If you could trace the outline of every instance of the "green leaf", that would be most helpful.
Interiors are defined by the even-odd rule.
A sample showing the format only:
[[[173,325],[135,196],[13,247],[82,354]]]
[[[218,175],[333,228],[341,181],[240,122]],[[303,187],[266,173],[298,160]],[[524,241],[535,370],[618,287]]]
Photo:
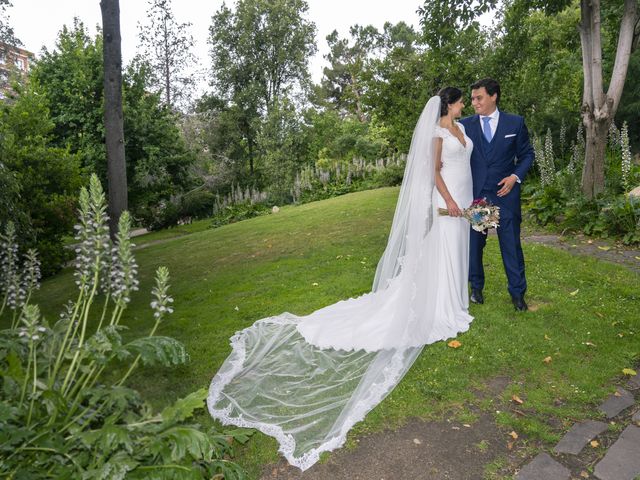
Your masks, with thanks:
[[[204,402],[207,396],[207,389],[203,388],[190,394],[186,397],[178,400],[172,405],[164,409],[161,414],[164,422],[168,424],[175,424],[193,416],[193,412],[204,407]]]
[[[227,461],[223,460],[217,460],[212,462],[211,466],[215,468],[222,474],[225,480],[243,480],[248,479],[247,473],[238,465],[232,462]]]
[[[67,404],[62,394],[58,390],[45,389],[42,393],[41,400],[44,405],[49,416],[58,415],[66,415],[67,411]]]
[[[11,350],[6,357],[7,363],[7,367],[6,371],[3,371],[3,376],[7,376],[20,382],[24,377],[24,371],[20,357],[18,355],[15,351]]]
[[[137,339],[127,344],[124,348],[139,355],[144,365],[151,366],[155,365],[170,366],[178,365],[187,363],[189,359],[188,354],[183,344],[172,338],[160,336],[154,336]]]
[[[190,465],[187,467],[181,465],[161,464],[162,465],[145,466],[137,469],[131,472],[126,476],[127,480],[201,480],[208,477],[203,476],[202,472],[195,466]]]
[[[84,444],[92,448],[96,448],[108,457],[114,451],[121,450],[120,454],[125,451],[130,454],[134,451],[134,444],[132,436],[127,428],[119,425],[106,425],[99,429],[90,431],[80,434],[80,437]]]
[[[177,462],[184,460],[187,456],[194,460],[212,461],[212,445],[209,436],[205,433],[195,428],[186,426],[175,426],[159,434],[158,439],[164,442],[168,441],[170,448],[170,461]]]
[[[253,429],[239,428],[231,430],[226,430],[222,433],[225,435],[233,438],[234,440],[243,445],[257,432]]]
[[[18,407],[10,403],[5,401],[0,401],[0,424],[4,424],[10,421],[19,419],[20,411]]]
[[[82,478],[88,480],[122,480],[126,478],[128,473],[138,467],[139,463],[128,455],[127,453],[121,451],[112,456],[109,461],[103,464],[100,468],[89,470],[84,473]]]
[[[108,362],[111,358],[116,357],[120,358],[123,355],[122,350],[122,338],[118,330],[122,330],[123,326],[110,325],[99,330],[87,340],[85,347],[89,358],[99,364],[103,365]]]

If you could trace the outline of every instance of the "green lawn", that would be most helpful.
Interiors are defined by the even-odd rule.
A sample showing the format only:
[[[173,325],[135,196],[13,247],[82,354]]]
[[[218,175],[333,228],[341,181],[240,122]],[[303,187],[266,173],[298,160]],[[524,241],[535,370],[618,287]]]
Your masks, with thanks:
[[[640,330],[640,277],[624,268],[536,245],[525,245],[531,312],[516,315],[510,303],[496,239],[489,239],[485,262],[488,275],[485,306],[472,306],[471,312],[476,318],[469,332],[458,337],[463,346],[454,350],[442,342],[427,347],[399,386],[353,432],[351,438],[365,431],[378,430],[416,416],[427,418],[448,415],[469,422],[475,417],[469,405],[493,412],[499,424],[517,431],[525,442],[554,442],[561,432],[548,417],[565,419],[566,428],[577,419],[594,416],[594,406],[609,393],[625,367],[636,366],[640,353],[637,334]],[[129,382],[157,407],[208,384],[229,351],[228,337],[262,317],[288,311],[301,315],[336,301],[368,291],[389,229],[398,188],[388,188],[357,193],[295,207],[283,207],[281,212],[206,231],[200,224],[136,239],[136,243],[164,240],[137,251],[142,286],[127,312],[126,322],[133,333],[146,333],[153,324],[149,306],[152,275],[157,266],[166,265],[171,271],[175,312],[158,332],[183,341],[192,357],[190,365],[173,370],[141,369]],[[74,294],[71,272],[66,272],[45,283],[36,297],[47,317],[54,318],[65,300]],[[238,460],[256,477],[263,463],[277,460],[276,442],[258,433],[239,453]],[[482,390],[489,379],[499,375],[512,379],[500,402],[476,399],[473,390]],[[524,400],[517,415],[508,403],[514,393]],[[204,412],[199,420],[208,426],[212,422]]]

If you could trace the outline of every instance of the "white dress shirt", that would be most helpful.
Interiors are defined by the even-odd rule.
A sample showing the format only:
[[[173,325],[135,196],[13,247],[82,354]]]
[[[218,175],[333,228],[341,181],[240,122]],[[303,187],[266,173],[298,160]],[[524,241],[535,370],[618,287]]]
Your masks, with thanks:
[[[488,118],[492,119],[489,121],[490,129],[491,127],[492,139],[495,135],[495,134],[497,127],[500,113],[498,109],[496,109],[493,113],[487,116],[480,116],[481,120],[481,124],[484,132],[484,118],[490,117]]]

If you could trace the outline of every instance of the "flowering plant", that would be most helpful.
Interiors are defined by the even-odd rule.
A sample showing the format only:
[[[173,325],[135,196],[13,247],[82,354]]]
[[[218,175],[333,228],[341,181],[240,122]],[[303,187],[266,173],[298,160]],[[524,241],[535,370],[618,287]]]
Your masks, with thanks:
[[[130,239],[131,217],[127,211],[121,213],[115,244],[109,237],[106,197],[95,173],[79,196],[79,223],[76,229],[76,298],[69,302],[58,319],[42,315],[38,306],[31,302],[31,293],[39,287],[40,271],[36,253],[29,251],[21,263],[15,227],[9,222],[0,236],[0,323],[11,326],[0,331],[0,478],[152,479],[171,478],[245,480],[247,476],[243,469],[228,458],[233,454],[231,441],[245,443],[253,432],[236,429],[220,433],[213,428],[205,429],[191,420],[205,404],[207,389],[199,389],[156,413],[131,386],[130,376],[140,365],[149,367],[183,365],[190,359],[185,347],[175,339],[157,334],[158,329],[172,312],[172,298],[169,294],[169,270],[160,266],[156,272],[156,284],[152,291],[153,326],[147,336],[123,335],[125,321],[135,319],[123,315],[138,284],[138,268]]]
[[[462,216],[470,222],[472,228],[477,231],[482,232],[486,234],[487,229],[492,228],[498,228],[500,215],[499,213],[500,207],[494,205],[485,198],[480,199],[476,199],[472,202],[471,206],[462,210]],[[439,215],[449,215],[448,210],[447,209],[439,208]]]

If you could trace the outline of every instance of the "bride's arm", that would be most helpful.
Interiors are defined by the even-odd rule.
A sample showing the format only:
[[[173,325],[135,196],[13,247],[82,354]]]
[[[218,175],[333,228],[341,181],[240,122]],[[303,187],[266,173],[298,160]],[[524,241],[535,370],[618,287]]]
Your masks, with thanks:
[[[461,216],[462,212],[457,204],[450,194],[446,185],[441,175],[442,161],[442,150],[443,138],[436,138],[434,144],[435,142],[435,184],[440,194],[445,201],[450,216],[455,217]]]

